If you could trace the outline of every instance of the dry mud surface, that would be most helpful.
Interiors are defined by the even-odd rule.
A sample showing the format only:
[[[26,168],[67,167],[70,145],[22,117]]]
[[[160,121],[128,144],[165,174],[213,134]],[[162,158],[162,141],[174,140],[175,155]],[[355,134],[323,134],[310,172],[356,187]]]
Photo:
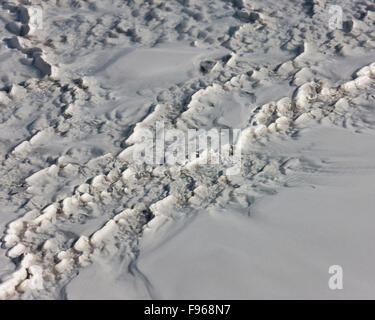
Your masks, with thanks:
[[[0,1],[0,234],[0,299],[65,299],[96,298],[111,299],[168,298],[375,298],[375,259],[373,250],[375,151],[375,3],[371,0],[246,0],[122,0],[29,0]],[[142,129],[154,129],[157,122],[164,122],[166,128],[185,131],[189,129],[236,128],[242,131],[235,144],[242,147],[241,169],[239,175],[224,175],[221,168],[192,161],[179,165],[139,165],[133,161],[132,152]],[[344,270],[344,290],[336,291],[328,289],[328,267],[341,264]],[[341,7],[343,22],[340,28],[331,28],[332,4]],[[36,4],[42,8],[42,24],[35,29],[30,8]]]

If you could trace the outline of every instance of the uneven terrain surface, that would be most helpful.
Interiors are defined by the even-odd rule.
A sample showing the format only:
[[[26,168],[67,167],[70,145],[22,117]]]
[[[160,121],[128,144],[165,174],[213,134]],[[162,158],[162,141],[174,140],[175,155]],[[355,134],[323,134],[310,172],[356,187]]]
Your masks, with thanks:
[[[27,1],[0,1],[0,234],[0,299],[159,298],[373,298],[375,293],[374,278],[373,227],[375,103],[375,5],[373,1],[272,0],[143,0],[67,0]],[[167,129],[242,129],[233,145],[242,149],[240,174],[225,175],[221,167],[188,160],[181,165],[140,165],[134,162],[132,153],[143,128],[154,129],[162,121]],[[329,265],[343,265],[346,284],[341,292],[328,289]],[[29,11],[34,4],[42,7],[42,25],[35,29]],[[342,24],[332,28],[332,4],[342,9]]]

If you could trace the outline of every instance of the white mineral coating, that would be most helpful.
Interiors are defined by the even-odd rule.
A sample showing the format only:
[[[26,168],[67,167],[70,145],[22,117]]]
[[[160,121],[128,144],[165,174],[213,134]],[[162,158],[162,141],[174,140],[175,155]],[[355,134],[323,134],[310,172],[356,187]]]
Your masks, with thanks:
[[[109,220],[104,226],[93,234],[90,238],[90,243],[95,247],[96,247],[103,243],[103,242],[108,236],[112,234],[119,229],[115,221],[113,220]]]
[[[94,177],[91,183],[91,186],[96,189],[101,190],[105,188],[108,184],[106,176],[102,175],[97,175],[99,176]]]
[[[295,103],[297,108],[300,109],[305,110],[303,109],[308,109],[312,101],[314,101],[317,97],[316,88],[316,84],[313,82],[309,82],[311,83],[306,83],[302,85],[302,86],[298,88],[297,93],[295,99]]]
[[[29,268],[33,263],[35,259],[35,256],[33,254],[29,253],[25,254],[21,262],[21,266],[26,267],[24,268]]]
[[[48,239],[48,241],[47,239],[43,245],[43,250],[48,251],[53,251],[58,248],[56,241],[52,239]]]
[[[59,205],[58,203],[54,203],[52,204],[43,210],[41,215],[34,219],[34,223],[38,224],[42,223],[46,221],[49,221],[56,218],[57,213],[59,209]]]
[[[258,136],[262,136],[266,135],[268,131],[267,132],[267,127],[265,125],[261,124],[257,126],[256,126],[254,130],[255,135]]]
[[[74,249],[80,252],[84,252],[89,251],[91,246],[90,247],[89,238],[85,236],[81,236],[77,241],[74,246]]]
[[[80,200],[86,203],[94,200],[94,197],[91,195],[87,193],[85,193],[80,196]]]
[[[20,256],[25,253],[27,249],[26,246],[21,243],[16,244],[13,248],[8,251],[7,255],[11,258],[16,258]]]
[[[281,116],[289,117],[290,119],[293,115],[292,106],[292,102],[290,98],[288,97],[284,97],[278,101],[276,105],[277,107],[278,114]]]
[[[24,220],[25,219],[21,218],[9,223],[7,231],[8,234],[18,234],[22,229],[23,231],[24,225]]]
[[[357,85],[355,80],[350,80],[352,81],[349,81],[340,86],[340,87],[343,91],[348,93],[355,92],[357,89]]]
[[[71,268],[74,266],[73,261],[72,259],[67,258],[62,260],[54,266],[54,268],[58,273],[62,273]]]
[[[48,134],[46,130],[45,130],[37,132],[30,140],[30,144],[33,145],[35,145],[39,143],[48,137]]]
[[[29,141],[24,141],[16,147],[15,148],[13,151],[14,154],[20,154],[29,152],[31,149],[31,145]]]
[[[150,209],[155,216],[160,215],[168,215],[170,214],[170,210],[173,210],[174,205],[177,203],[177,199],[172,195],[169,196],[157,202],[150,206]]]
[[[82,193],[89,193],[90,191],[90,185],[85,183],[81,185],[80,185],[77,190]]]
[[[9,103],[11,101],[6,92],[2,91],[0,91],[0,104],[4,104],[5,105]]]
[[[307,113],[303,113],[295,120],[295,124],[297,124],[297,125],[305,123],[313,119],[313,117],[310,113],[306,112]]]
[[[284,116],[283,116],[281,117],[280,117],[275,121],[276,125],[277,128],[281,130],[287,130],[289,128],[290,124],[290,119]]]
[[[350,106],[347,99],[346,98],[342,98],[338,100],[335,105],[335,110],[339,112],[344,112],[348,110]]]
[[[69,217],[71,215],[72,215],[75,209],[76,205],[75,205],[73,200],[72,197],[67,197],[69,198],[65,198],[62,203],[62,214]]]
[[[374,81],[367,75],[363,75],[365,76],[361,76],[355,79],[355,84],[358,89],[362,89],[367,87]]]
[[[125,219],[129,216],[135,213],[135,210],[131,209],[127,209],[123,211],[115,216],[113,219],[115,222],[119,222],[121,219],[125,218]]]
[[[7,234],[3,239],[3,243],[4,247],[8,249],[13,247],[20,241],[19,237],[15,234]]]

